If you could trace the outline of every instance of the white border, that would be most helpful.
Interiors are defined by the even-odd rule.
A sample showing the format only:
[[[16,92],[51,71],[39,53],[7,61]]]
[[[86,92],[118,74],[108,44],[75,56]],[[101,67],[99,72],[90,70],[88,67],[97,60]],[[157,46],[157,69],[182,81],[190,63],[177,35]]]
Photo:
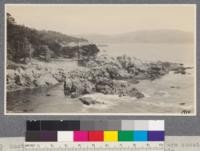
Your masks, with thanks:
[[[196,94],[197,88],[197,84],[196,86],[197,78],[197,67],[196,69],[197,63],[197,45],[196,47],[197,41],[196,43],[197,37],[197,30],[196,23],[197,18],[196,11],[196,4],[4,4],[4,26],[5,24],[4,31],[4,52],[5,56],[4,61],[4,107],[4,115],[33,115],[40,116],[42,115],[47,116],[52,115],[50,116],[55,116],[59,115],[66,116],[66,115],[70,116],[75,116],[79,115],[88,116],[196,116],[197,114],[197,92]],[[63,6],[76,6],[80,7],[87,6],[93,7],[91,6],[99,6],[104,7],[113,6],[117,7],[118,6],[128,7],[137,6],[144,6],[148,7],[155,6],[163,7],[170,6],[192,7],[194,8],[194,15],[195,19],[194,26],[195,31],[194,32],[194,58],[194,77],[195,75],[194,82],[194,88],[195,86],[194,93],[194,113],[190,114],[172,113],[7,113],[7,105],[6,100],[7,96],[6,91],[6,84],[7,55],[7,43],[6,45],[7,39],[7,26],[6,15],[7,9],[6,11],[7,6],[34,6],[38,7],[49,6],[53,7],[56,6],[62,7]]]

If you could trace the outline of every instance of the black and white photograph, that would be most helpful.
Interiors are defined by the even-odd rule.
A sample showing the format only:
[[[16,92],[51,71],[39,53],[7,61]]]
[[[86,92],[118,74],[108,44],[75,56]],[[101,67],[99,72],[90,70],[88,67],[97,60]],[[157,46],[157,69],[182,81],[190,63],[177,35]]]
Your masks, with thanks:
[[[5,4],[5,114],[10,115],[112,115],[179,115],[183,116],[192,115],[196,115],[196,5],[192,4]]]

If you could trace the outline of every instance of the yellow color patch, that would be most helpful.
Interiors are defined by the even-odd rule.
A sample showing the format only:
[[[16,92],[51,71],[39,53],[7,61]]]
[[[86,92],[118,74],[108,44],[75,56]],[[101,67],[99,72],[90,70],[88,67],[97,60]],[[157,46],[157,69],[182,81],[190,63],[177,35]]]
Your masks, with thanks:
[[[114,142],[118,141],[118,131],[104,131],[104,141],[107,142]]]

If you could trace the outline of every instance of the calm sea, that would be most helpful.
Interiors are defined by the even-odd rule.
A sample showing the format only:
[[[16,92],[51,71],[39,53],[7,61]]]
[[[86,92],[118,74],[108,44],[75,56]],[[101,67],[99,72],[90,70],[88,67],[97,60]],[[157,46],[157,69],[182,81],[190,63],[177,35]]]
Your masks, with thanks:
[[[101,51],[102,50],[100,54],[107,54],[110,56],[119,56],[124,54],[129,56],[133,56],[142,60],[151,61],[159,61],[157,60],[164,61],[168,61],[182,63],[186,65],[194,66],[195,48],[193,44],[152,44],[136,43],[132,44],[128,43],[123,43],[121,44],[107,44],[107,46],[105,47],[100,47]]]

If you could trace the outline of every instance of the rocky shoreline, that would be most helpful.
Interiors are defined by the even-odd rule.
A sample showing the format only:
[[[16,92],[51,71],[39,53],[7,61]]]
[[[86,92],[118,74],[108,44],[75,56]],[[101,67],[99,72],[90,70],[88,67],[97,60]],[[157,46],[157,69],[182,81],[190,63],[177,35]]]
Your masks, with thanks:
[[[20,90],[36,88],[43,87],[49,87],[57,84],[63,81],[64,81],[65,77],[64,69],[57,67],[58,68],[53,68],[49,67],[52,65],[47,66],[45,63],[41,64],[41,62],[37,61],[35,61],[35,63],[28,64],[28,65],[19,64],[15,65],[17,64],[10,65],[9,69],[7,69],[7,92],[10,92]]]
[[[145,95],[141,92],[135,88],[135,84],[139,83],[139,81],[144,80],[154,80],[162,77],[170,72],[174,72],[176,74],[185,74],[188,67],[184,67],[183,64],[157,61],[159,62],[153,62],[145,63],[138,59],[133,57],[124,56],[120,56],[115,58],[111,58],[106,56],[100,56],[95,59],[87,62],[84,64],[87,66],[87,70],[75,70],[69,73],[66,78],[64,85],[64,91],[65,95],[74,98],[80,98],[81,103],[88,105],[96,103],[102,103],[100,102],[95,102],[95,100],[82,98],[82,96],[89,94],[97,93],[117,95],[120,97],[125,96],[134,97],[138,99],[145,97]]]
[[[83,64],[82,60],[89,60],[95,58],[96,54],[100,51],[99,50],[94,44],[84,44],[80,46],[79,45],[79,50],[77,46],[66,46],[62,48],[62,52],[65,54],[61,57],[51,57],[47,60],[43,59],[46,58],[46,54],[43,54],[38,57],[31,58],[28,63],[21,63],[8,60],[7,65],[6,75],[7,85],[7,92],[9,92],[26,89],[28,88],[47,87],[57,84],[61,82],[64,82],[66,76],[71,69],[72,68],[77,67],[80,65],[78,64]],[[78,57],[78,62],[77,60]]]
[[[43,87],[50,87],[59,83],[64,82],[64,86],[63,90],[65,95],[72,98],[78,98],[83,104],[88,105],[92,104],[101,103],[89,98],[85,99],[84,95],[90,94],[99,93],[106,95],[117,95],[120,97],[126,96],[133,97],[139,99],[146,96],[136,88],[135,84],[139,83],[142,80],[154,80],[162,77],[170,72],[174,72],[176,74],[186,74],[186,70],[191,67],[184,67],[183,64],[157,61],[159,62],[143,62],[137,58],[125,56],[120,56],[115,58],[111,58],[107,56],[99,56],[94,59],[84,62],[84,67],[77,66],[75,70],[72,66],[72,70],[68,70],[64,65],[65,60],[61,61],[56,66],[54,62],[46,63],[42,63],[37,61],[33,61],[33,63],[27,65],[21,64],[9,64],[9,68],[7,70],[7,92],[28,89]]]

